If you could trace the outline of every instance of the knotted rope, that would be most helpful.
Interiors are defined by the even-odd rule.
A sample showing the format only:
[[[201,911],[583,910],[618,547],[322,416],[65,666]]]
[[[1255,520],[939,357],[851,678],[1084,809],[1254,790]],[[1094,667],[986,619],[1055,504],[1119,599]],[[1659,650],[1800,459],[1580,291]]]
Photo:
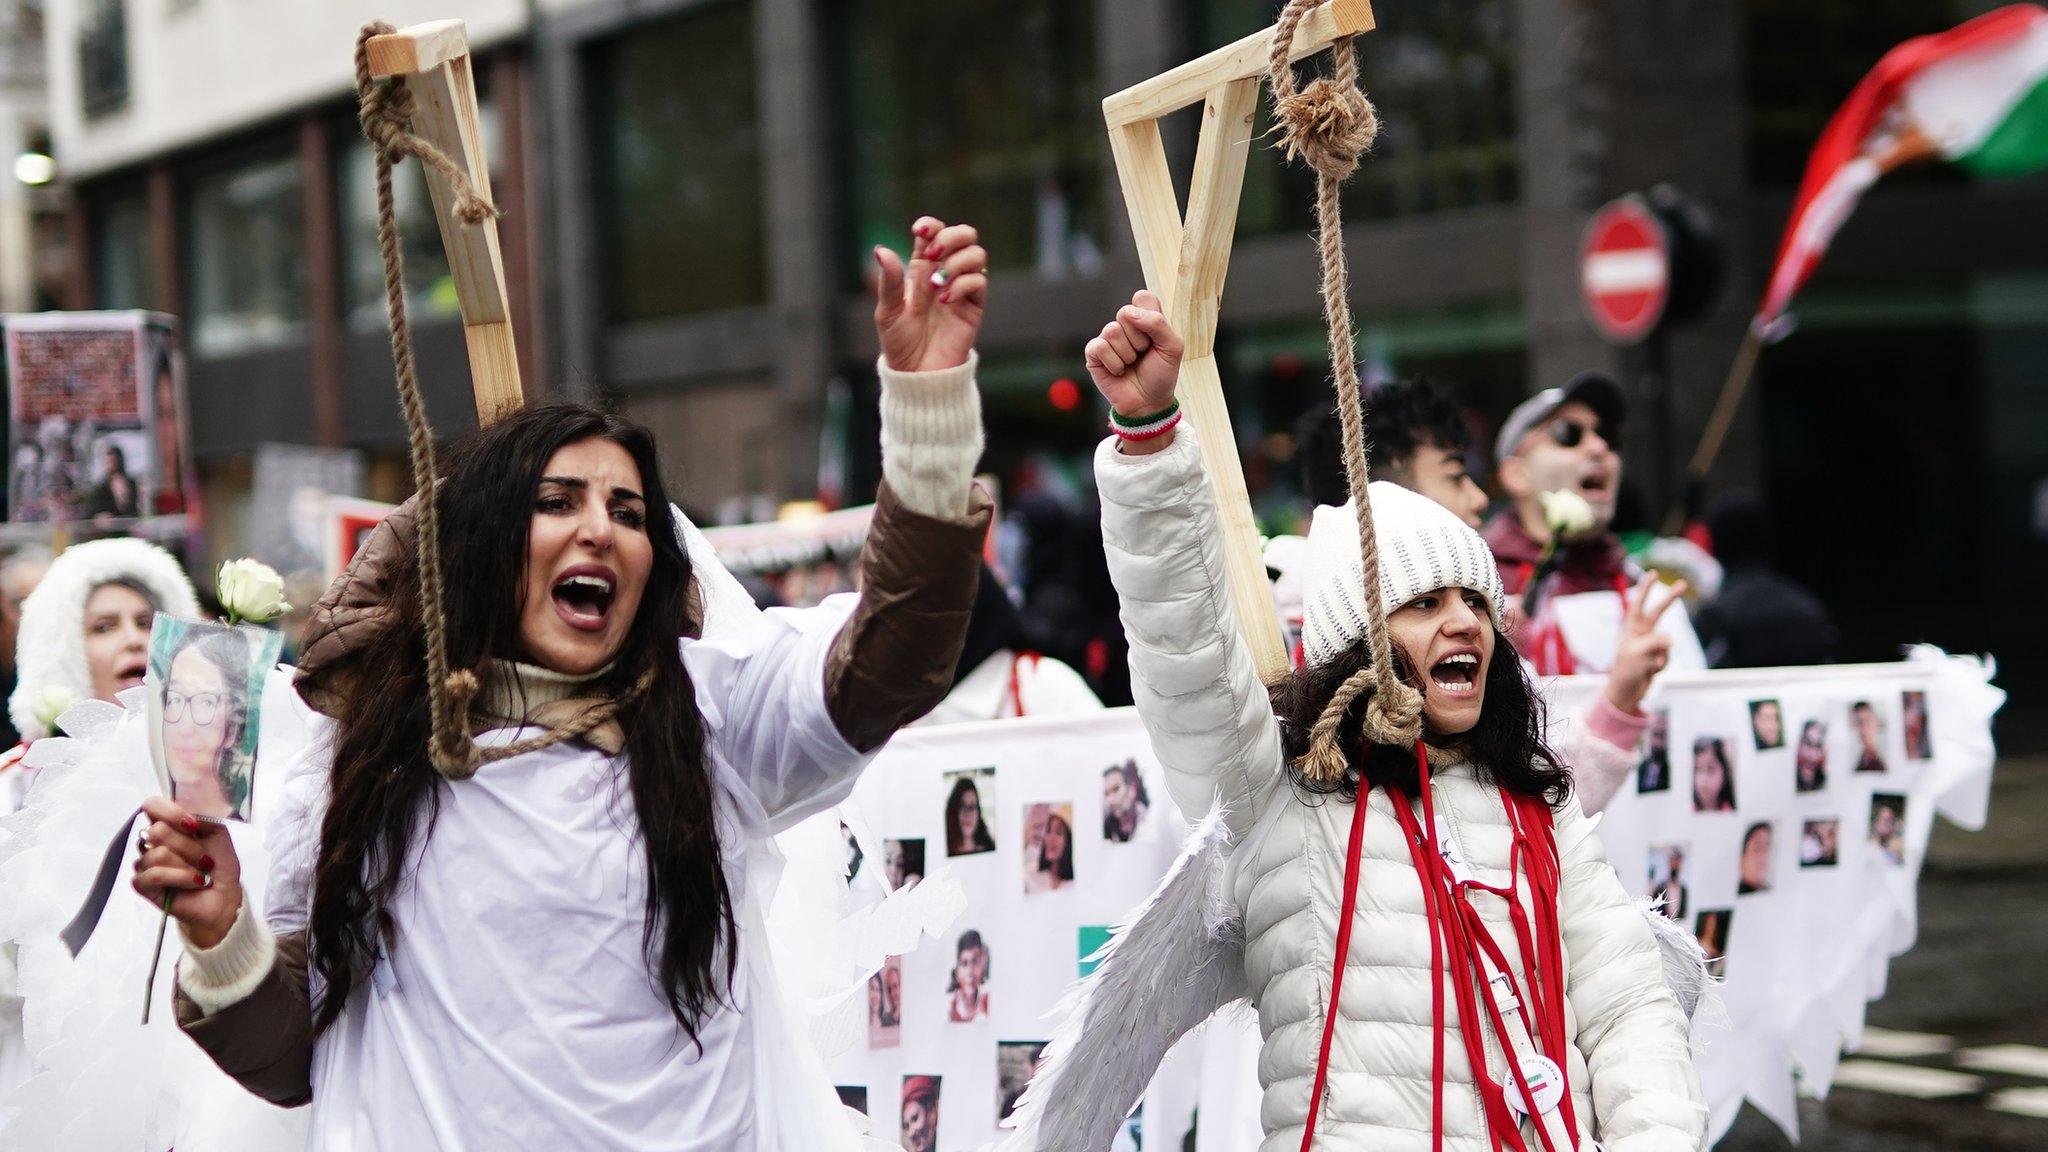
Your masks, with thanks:
[[[389,23],[374,20],[360,29],[354,60],[361,126],[373,146],[379,242],[384,271],[392,351],[417,501],[417,539],[422,615],[425,630],[430,731],[428,755],[438,772],[450,780],[468,779],[482,765],[582,737],[617,714],[624,704],[644,693],[651,677],[645,676],[626,693],[588,709],[574,721],[526,741],[480,750],[470,731],[469,712],[481,684],[471,668],[450,671],[436,491],[438,483],[436,448],[416,376],[405,296],[403,264],[392,178],[393,165],[409,155],[443,174],[454,191],[456,216],[472,226],[498,217],[501,211],[479,194],[465,172],[439,148],[410,131],[416,102],[402,77],[373,78],[368,61],[369,39],[396,31]]]
[[[1365,694],[1364,733],[1369,742],[1411,747],[1421,735],[1422,695],[1396,675],[1381,597],[1377,540],[1368,492],[1369,472],[1348,296],[1348,276],[1343,248],[1340,189],[1378,133],[1377,112],[1359,88],[1354,38],[1342,37],[1332,46],[1333,72],[1298,89],[1290,52],[1300,21],[1324,0],[1290,0],[1275,25],[1269,72],[1279,144],[1288,157],[1306,163],[1317,175],[1317,246],[1322,270],[1321,293],[1341,425],[1343,456],[1358,523],[1362,557],[1370,664],[1343,683],[1311,730],[1310,748],[1299,764],[1307,778],[1327,784],[1341,778],[1347,761],[1337,739],[1339,726],[1361,696]]]

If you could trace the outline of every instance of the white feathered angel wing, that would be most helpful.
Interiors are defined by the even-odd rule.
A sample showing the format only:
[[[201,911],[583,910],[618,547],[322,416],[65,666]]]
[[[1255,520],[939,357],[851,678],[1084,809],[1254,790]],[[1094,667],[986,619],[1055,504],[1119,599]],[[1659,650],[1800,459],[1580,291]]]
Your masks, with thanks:
[[[1228,898],[1224,879],[1230,839],[1219,807],[1193,829],[1171,871],[1134,915],[1114,930],[1097,969],[1070,991],[1060,1007],[1064,1017],[1044,1052],[1041,1063],[1010,1122],[1016,1130],[999,1145],[1004,1152],[1105,1152],[1170,1048],[1222,1008],[1249,995],[1243,968],[1243,920]]]

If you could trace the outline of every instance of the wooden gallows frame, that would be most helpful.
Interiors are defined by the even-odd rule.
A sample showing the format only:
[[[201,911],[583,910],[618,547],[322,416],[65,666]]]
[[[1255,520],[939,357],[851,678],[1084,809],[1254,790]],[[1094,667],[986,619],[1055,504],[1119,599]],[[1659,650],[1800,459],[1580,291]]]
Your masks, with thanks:
[[[498,229],[494,218],[471,224],[457,216],[454,190],[446,176],[431,165],[422,165],[454,282],[467,348],[479,423],[488,423],[524,405]],[[416,24],[371,39],[366,49],[374,78],[403,77],[416,105],[410,130],[452,159],[484,201],[492,198],[465,23],[459,19]]]
[[[1273,49],[1274,29],[1270,27],[1104,99],[1103,110],[1146,286],[1163,300],[1169,321],[1186,342],[1177,396],[1197,434],[1215,496],[1224,540],[1227,581],[1235,614],[1262,678],[1271,681],[1291,668],[1281,635],[1214,353],[1215,332],[1260,91]],[[1369,0],[1329,0],[1306,15],[1298,25],[1290,52],[1296,61],[1375,26]],[[1163,117],[1198,103],[1204,108],[1185,214],[1180,210],[1158,123]]]

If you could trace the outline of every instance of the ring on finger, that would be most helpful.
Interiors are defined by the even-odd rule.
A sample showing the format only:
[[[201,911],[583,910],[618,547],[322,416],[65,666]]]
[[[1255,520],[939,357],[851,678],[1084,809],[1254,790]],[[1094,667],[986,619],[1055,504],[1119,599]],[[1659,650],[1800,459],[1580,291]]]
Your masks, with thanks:
[[[150,849],[150,845],[147,833],[147,828],[138,832],[136,842],[138,854],[145,853]]]
[[[947,269],[941,267],[933,272],[930,278],[931,287],[942,289],[947,286],[952,277]]]

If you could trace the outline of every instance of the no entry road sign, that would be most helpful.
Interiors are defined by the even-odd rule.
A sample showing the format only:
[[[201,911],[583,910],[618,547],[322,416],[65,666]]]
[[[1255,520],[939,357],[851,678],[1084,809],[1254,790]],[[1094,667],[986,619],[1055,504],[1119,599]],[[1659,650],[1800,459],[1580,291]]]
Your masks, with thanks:
[[[1582,295],[1589,318],[1607,342],[1619,345],[1635,345],[1647,337],[1663,319],[1671,288],[1671,242],[1664,225],[1639,196],[1629,196],[1608,203],[1596,213],[1586,229],[1581,250]]]

